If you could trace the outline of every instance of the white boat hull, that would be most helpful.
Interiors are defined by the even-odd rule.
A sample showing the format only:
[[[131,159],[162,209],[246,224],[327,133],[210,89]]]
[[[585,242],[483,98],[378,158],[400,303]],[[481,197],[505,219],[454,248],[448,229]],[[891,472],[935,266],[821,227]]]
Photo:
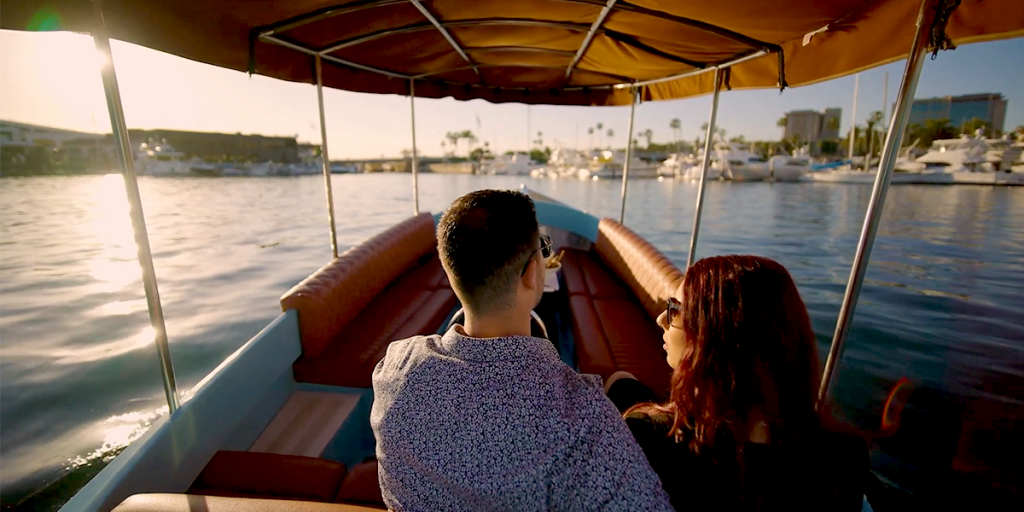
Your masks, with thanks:
[[[763,181],[770,178],[771,175],[766,165],[745,165],[741,167],[733,167],[731,166],[722,173],[723,177],[728,180],[745,182],[754,181]]]
[[[1024,185],[1024,173],[990,172],[894,172],[891,180],[892,184],[962,184],[985,185]],[[806,173],[800,180],[805,181],[831,183],[853,183],[870,184],[875,182],[876,173],[859,171],[842,170]]]

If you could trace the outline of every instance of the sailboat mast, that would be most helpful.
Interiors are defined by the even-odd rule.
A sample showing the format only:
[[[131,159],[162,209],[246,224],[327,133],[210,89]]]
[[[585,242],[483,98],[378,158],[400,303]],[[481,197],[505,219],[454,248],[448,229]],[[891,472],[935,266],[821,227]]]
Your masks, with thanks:
[[[855,81],[851,117],[851,127],[849,143],[849,152],[848,157],[851,161],[851,166],[854,153],[854,149],[856,137],[856,120],[857,100],[859,85],[859,73],[855,75]]]

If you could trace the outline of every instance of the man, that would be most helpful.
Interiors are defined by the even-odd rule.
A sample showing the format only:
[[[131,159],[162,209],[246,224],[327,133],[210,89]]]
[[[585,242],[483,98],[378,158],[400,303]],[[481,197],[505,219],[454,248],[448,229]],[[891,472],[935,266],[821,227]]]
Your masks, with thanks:
[[[376,438],[381,488],[387,508],[397,511],[483,510],[671,510],[666,493],[614,406],[604,396],[599,376],[581,376],[563,363],[550,341],[531,337],[531,312],[543,295],[545,257],[550,255],[550,240],[541,236],[532,199],[520,192],[484,190],[461,197],[443,214],[438,227],[438,248],[442,265],[465,311],[465,326],[455,326],[443,336],[418,336],[392,343],[373,373],[374,400],[370,421]]]

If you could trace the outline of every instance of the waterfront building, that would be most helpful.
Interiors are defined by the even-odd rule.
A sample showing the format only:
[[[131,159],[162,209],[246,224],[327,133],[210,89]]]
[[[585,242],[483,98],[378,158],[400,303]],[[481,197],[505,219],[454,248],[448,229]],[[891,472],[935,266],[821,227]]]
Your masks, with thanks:
[[[909,124],[922,124],[928,120],[948,119],[954,128],[958,128],[975,118],[982,120],[991,128],[1002,132],[1005,128],[1005,117],[1007,106],[1007,101],[1001,93],[983,93],[958,96],[949,96],[915,100],[911,108]]]
[[[794,111],[786,113],[785,139],[797,138],[801,143],[813,143],[825,140],[831,140],[839,138],[839,128],[841,120],[841,108],[830,108],[823,111],[805,110]]]

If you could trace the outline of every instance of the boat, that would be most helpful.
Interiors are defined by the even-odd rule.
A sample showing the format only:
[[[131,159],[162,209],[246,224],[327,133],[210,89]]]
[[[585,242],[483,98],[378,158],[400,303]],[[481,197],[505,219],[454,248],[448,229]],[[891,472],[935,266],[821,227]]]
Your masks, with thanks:
[[[935,140],[929,150],[913,162],[917,167],[904,166],[906,171],[926,171],[955,173],[962,172],[983,172],[987,170],[984,166],[988,161],[986,155],[988,148],[983,139],[974,138],[965,135],[957,139],[945,139]]]
[[[195,159],[190,164],[190,168],[191,174],[198,176],[211,177],[223,176],[223,170],[220,165],[205,162],[200,159]]]
[[[535,169],[529,174],[533,177],[549,178],[578,177],[579,169],[588,165],[588,158],[584,153],[577,151],[560,148],[556,148],[551,154],[546,165],[540,168]]]
[[[1018,0],[989,0],[936,8],[938,0],[808,4],[772,3],[772,26],[760,31],[763,3],[739,0],[711,5],[696,22],[683,2],[663,2],[658,9],[617,2],[549,1],[524,4],[491,1],[425,4],[418,1],[249,3],[212,1],[193,3],[112,2],[110,32],[127,41],[207,64],[317,85],[321,132],[325,133],[322,87],[409,96],[414,110],[416,97],[566,105],[630,105],[630,134],[636,103],[713,94],[706,140],[711,140],[722,88],[769,88],[806,85],[906,57],[905,69],[878,173],[817,395],[819,405],[828,400],[865,275],[900,140],[927,48],[1014,37],[1024,32],[1024,19],[1001,14],[1016,9]],[[128,198],[168,410],[62,507],[67,512],[226,510],[363,511],[381,507],[373,443],[368,423],[371,370],[392,339],[443,331],[456,314],[454,297],[434,253],[436,215],[420,211],[415,164],[409,218],[348,250],[339,252],[329,170],[325,180],[332,259],[281,297],[281,314],[192,388],[184,402],[177,388],[139,190],[118,88],[102,1],[95,1],[91,12],[79,2],[54,3],[45,10],[48,27],[90,33],[103,58],[102,77]],[[560,281],[573,299],[554,307],[544,330],[558,334],[565,361],[606,377],[617,368],[631,371],[647,385],[662,390],[670,378],[653,318],[663,310],[667,293],[695,260],[706,179],[701,174],[686,266],[680,269],[626,223],[627,179],[623,179],[619,219],[599,219],[565,204],[535,196],[538,220],[557,246],[566,250]],[[0,29],[29,30],[41,27],[36,2],[5,1]],[[718,159],[733,180],[764,179],[764,162],[745,157],[738,166]],[[604,304],[607,290],[594,290],[590,282],[615,283],[616,304]],[[537,41],[553,41],[577,51],[553,50]],[[711,166],[713,149],[702,154],[701,169]],[[602,28],[607,17],[618,21],[614,34]],[[515,174],[528,174],[532,163],[524,159]],[[607,305],[617,314],[597,316]],[[857,59],[829,58],[849,52]],[[682,40],[688,45],[660,43]]]
[[[534,161],[528,153],[522,152],[515,152],[511,154],[499,155],[491,159],[486,160],[481,163],[479,174],[501,175],[524,176],[529,176],[533,170],[540,168],[542,165]]]
[[[726,180],[743,182],[752,181],[764,181],[771,177],[770,169],[764,158],[751,152],[749,144],[734,142],[719,142],[714,145],[714,149],[718,157],[716,163],[719,167],[722,177]]]
[[[660,165],[657,170],[658,177],[667,178],[678,178],[685,177],[689,168],[693,166],[693,161],[691,156],[680,153],[673,153],[664,161]]]
[[[769,159],[768,163],[771,180],[783,182],[798,181],[803,175],[809,171],[812,162],[810,158],[805,156],[790,156],[776,155]]]
[[[592,158],[587,167],[578,169],[578,178],[583,179],[599,180],[604,179],[615,179],[624,177],[625,161],[629,159],[628,175],[629,179],[644,179],[657,178],[658,174],[657,167],[635,156],[627,157],[626,151],[620,150],[613,151],[605,150]]]
[[[191,173],[191,164],[184,160],[185,154],[176,150],[164,140],[156,142],[150,141],[141,143],[135,155],[135,162],[140,174],[158,176],[182,176]]]
[[[986,139],[987,150],[985,155],[987,164],[987,170],[994,172],[1013,172],[1013,167],[1019,163],[1024,155],[1024,145],[1016,143],[1008,133],[1001,138]]]

